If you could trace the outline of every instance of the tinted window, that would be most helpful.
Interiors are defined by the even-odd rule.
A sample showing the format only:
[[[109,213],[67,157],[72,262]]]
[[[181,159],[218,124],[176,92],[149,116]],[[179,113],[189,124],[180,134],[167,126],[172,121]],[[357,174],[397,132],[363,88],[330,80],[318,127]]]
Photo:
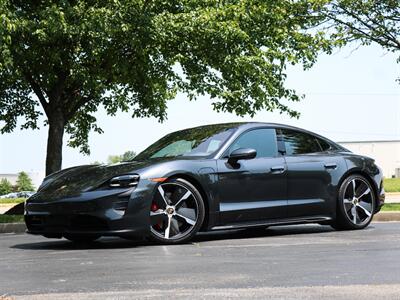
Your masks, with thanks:
[[[322,150],[323,151],[327,151],[331,149],[332,147],[329,143],[324,140],[317,138],[316,139]]]
[[[286,154],[288,155],[305,154],[310,153],[321,152],[322,150],[317,141],[317,139],[313,136],[305,133],[289,130],[282,130],[283,138],[284,143],[286,148]]]
[[[257,158],[262,157],[273,157],[277,155],[277,151],[276,134],[275,129],[255,129],[257,130],[252,130],[245,133],[240,136],[234,143],[230,148],[230,152],[231,152],[239,148],[251,148],[257,150]]]

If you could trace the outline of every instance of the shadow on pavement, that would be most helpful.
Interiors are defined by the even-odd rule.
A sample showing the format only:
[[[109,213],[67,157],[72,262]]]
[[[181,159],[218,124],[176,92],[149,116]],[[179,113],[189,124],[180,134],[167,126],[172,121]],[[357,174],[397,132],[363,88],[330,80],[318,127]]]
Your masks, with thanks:
[[[295,226],[280,226],[268,228],[252,228],[236,230],[214,231],[216,232],[199,233],[192,241],[192,243],[197,243],[224,240],[246,239],[279,236],[303,234],[330,233],[335,231],[330,226],[312,225],[297,225]],[[73,250],[96,249],[110,249],[127,248],[149,246],[158,246],[157,244],[143,239],[137,240],[128,240],[116,237],[104,237],[97,241],[89,243],[83,243],[77,244],[64,239],[54,240],[55,239],[31,243],[18,244],[11,247],[11,248],[23,250]]]
[[[336,232],[331,226],[312,225],[303,225],[281,226],[277,226],[266,228],[251,228],[239,230],[233,230],[219,231],[203,233],[198,234],[193,240],[193,242],[203,242],[220,240],[237,239],[256,238],[263,237],[282,236],[300,234],[309,234],[329,232]]]

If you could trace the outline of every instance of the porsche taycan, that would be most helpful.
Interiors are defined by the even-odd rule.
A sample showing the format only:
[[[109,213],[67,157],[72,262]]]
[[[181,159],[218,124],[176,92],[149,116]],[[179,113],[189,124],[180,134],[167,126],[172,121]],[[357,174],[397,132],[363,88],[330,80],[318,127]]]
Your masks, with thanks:
[[[382,171],[371,158],[355,154],[326,138],[314,133],[290,126],[268,123],[229,123],[203,126],[179,131],[167,135],[148,147],[131,161],[110,165],[87,165],[68,168],[47,176],[36,193],[28,199],[25,205],[25,220],[28,233],[42,235],[49,238],[66,238],[73,241],[92,241],[102,236],[139,237],[148,237],[159,243],[169,244],[187,242],[199,231],[207,231],[288,224],[311,223],[327,224],[337,229],[361,229],[366,227],[385,202]]]

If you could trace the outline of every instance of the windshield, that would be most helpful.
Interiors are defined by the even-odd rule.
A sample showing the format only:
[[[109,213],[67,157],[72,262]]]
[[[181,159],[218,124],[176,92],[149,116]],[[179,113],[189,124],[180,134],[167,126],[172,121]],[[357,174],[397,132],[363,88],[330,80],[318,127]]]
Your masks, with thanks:
[[[217,151],[222,145],[236,129],[235,124],[229,123],[231,124],[225,124],[211,125],[193,128],[180,131],[169,134],[159,140],[137,155],[133,160],[145,160],[164,157],[191,156],[195,156],[206,157]]]

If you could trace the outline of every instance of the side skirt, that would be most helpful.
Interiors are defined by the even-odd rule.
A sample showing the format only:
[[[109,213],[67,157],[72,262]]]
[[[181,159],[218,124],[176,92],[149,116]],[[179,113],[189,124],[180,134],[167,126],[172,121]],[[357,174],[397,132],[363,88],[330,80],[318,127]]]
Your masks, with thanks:
[[[259,227],[285,225],[291,225],[307,223],[329,223],[329,221],[334,220],[330,217],[314,217],[310,218],[302,218],[290,219],[270,220],[262,222],[258,221],[257,222],[237,223],[220,226],[215,226],[210,229],[211,230],[220,230],[235,229],[255,227]]]

